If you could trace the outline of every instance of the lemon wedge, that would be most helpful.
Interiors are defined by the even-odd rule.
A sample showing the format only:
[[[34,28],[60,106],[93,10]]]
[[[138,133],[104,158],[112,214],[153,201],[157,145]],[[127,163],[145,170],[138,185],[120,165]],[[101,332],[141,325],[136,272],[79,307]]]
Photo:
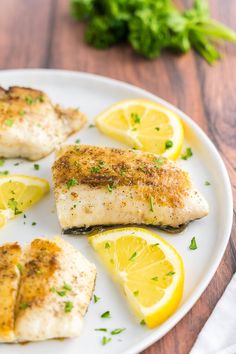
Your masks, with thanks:
[[[159,154],[174,160],[178,158],[182,148],[184,137],[183,125],[179,116],[168,108],[160,104],[144,99],[133,99],[131,100],[126,100],[116,103],[100,114],[95,118],[95,122],[98,129],[105,134],[133,148],[142,150],[148,152]]]
[[[89,241],[111,274],[114,280],[118,282],[122,288],[130,304],[140,321],[145,322],[150,329],[160,324],[168,318],[176,309],[182,297],[184,281],[184,269],[182,260],[177,251],[162,238],[151,232],[141,228],[127,227],[129,228],[112,229],[89,237]]]
[[[0,177],[0,227],[4,226],[8,220],[13,218],[20,214],[33,205],[39,201],[49,190],[49,184],[47,180],[35,177],[20,175],[11,175],[7,176]]]

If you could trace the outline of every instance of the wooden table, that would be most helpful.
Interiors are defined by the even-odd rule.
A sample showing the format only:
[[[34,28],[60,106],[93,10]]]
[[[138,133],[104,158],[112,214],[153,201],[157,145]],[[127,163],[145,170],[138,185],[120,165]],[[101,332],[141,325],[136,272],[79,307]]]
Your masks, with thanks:
[[[236,46],[225,44],[221,47],[225,58],[213,67],[208,66],[200,57],[192,52],[183,56],[176,56],[165,54],[159,59],[150,62],[138,56],[127,46],[116,47],[105,51],[98,51],[86,45],[83,41],[83,26],[72,20],[68,13],[68,0],[0,0],[0,69],[19,68],[55,68],[84,71],[98,74],[129,82],[146,89],[174,104],[194,119],[212,140],[223,157],[231,177],[234,196],[236,196]],[[143,353],[148,354],[188,354],[197,336],[210,314],[236,269],[236,227],[234,219],[234,226],[231,238],[222,261],[213,279],[207,289],[193,308],[176,327],[163,338]],[[212,15],[235,29],[236,0],[211,0]],[[183,5],[184,1],[178,0]]]

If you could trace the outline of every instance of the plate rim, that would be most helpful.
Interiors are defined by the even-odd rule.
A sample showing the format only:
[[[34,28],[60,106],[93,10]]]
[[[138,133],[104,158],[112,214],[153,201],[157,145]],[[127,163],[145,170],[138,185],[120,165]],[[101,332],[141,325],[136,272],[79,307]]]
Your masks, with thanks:
[[[227,212],[227,219],[225,223],[223,235],[218,247],[218,251],[214,258],[209,265],[207,273],[201,280],[200,284],[196,287],[190,297],[186,301],[164,324],[164,326],[159,327],[138,343],[132,346],[123,352],[123,354],[136,354],[150,346],[160,339],[172,329],[189,312],[206,289],[218,268],[223,257],[231,235],[233,219],[233,197],[231,184],[228,172],[224,162],[214,143],[211,140],[198,124],[189,116],[177,107],[152,92],[127,82],[96,74],[87,72],[60,69],[40,68],[19,68],[17,69],[4,69],[0,70],[0,81],[2,75],[4,76],[17,74],[42,75],[53,75],[65,77],[71,76],[75,76],[122,87],[136,91],[138,95],[145,95],[171,109],[182,117],[187,124],[191,127],[194,132],[204,140],[212,154],[222,173],[224,187],[227,193],[225,197]]]

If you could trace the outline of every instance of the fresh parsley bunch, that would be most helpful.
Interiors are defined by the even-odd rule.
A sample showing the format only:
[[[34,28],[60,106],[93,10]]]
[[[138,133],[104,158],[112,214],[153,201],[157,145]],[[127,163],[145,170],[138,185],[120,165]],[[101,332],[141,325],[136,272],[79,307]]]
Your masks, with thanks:
[[[160,55],[163,49],[167,49],[181,53],[186,53],[189,49],[193,48],[211,64],[221,57],[220,53],[215,46],[215,41],[225,40],[236,42],[236,33],[220,23],[210,18],[208,4],[207,0],[194,0],[192,8],[181,13],[174,5],[172,0],[71,0],[70,4],[72,16],[81,21],[86,21],[87,25],[85,36],[86,41],[93,46],[97,48],[107,48],[117,43],[127,41],[129,42],[135,51],[144,56],[151,59]]]

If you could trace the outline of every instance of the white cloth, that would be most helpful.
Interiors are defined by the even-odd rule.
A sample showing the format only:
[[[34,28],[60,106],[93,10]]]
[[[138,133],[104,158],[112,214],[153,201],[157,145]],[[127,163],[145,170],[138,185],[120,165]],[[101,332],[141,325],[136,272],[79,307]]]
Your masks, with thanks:
[[[217,304],[211,315],[204,326],[197,339],[190,353],[191,354],[236,354],[236,275],[235,273],[232,279],[221,298]]]

